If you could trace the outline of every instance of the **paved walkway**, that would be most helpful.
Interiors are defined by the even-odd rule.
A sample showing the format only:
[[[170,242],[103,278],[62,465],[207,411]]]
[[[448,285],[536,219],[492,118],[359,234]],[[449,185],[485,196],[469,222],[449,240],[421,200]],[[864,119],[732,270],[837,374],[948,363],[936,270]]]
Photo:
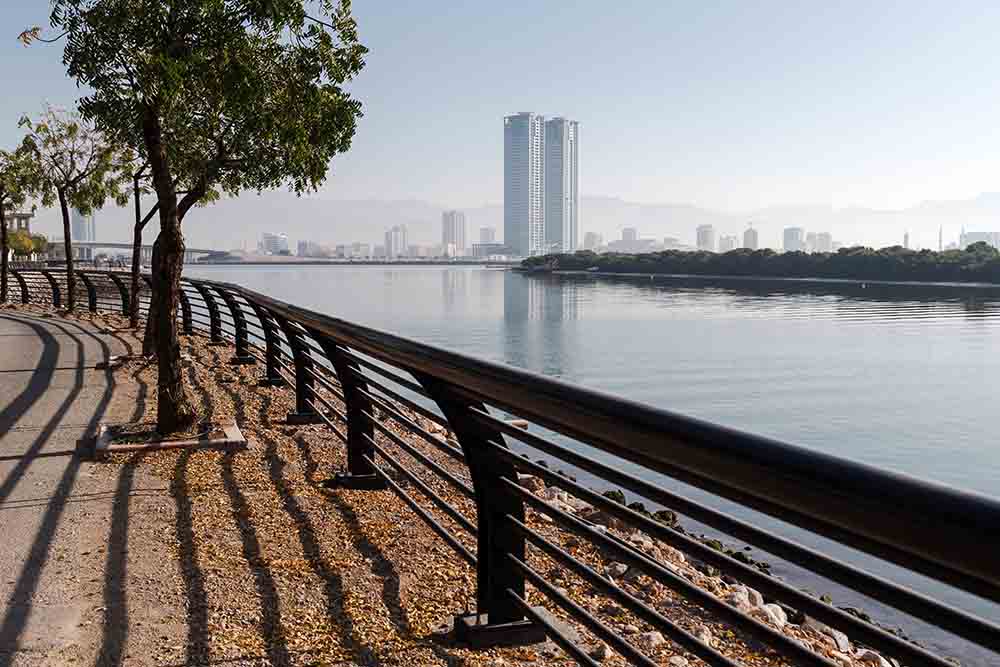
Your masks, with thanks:
[[[0,624],[0,666],[66,664],[91,651],[107,655],[116,651],[118,642],[108,623],[117,615],[115,590],[121,590],[122,563],[116,562],[122,550],[108,549],[108,545],[123,541],[121,509],[127,506],[135,479],[124,487],[77,453],[78,443],[101,422],[135,419],[141,387],[125,387],[107,371],[94,369],[96,364],[129,351],[125,339],[101,332],[89,323],[0,309],[0,540],[0,597],[3,601]]]

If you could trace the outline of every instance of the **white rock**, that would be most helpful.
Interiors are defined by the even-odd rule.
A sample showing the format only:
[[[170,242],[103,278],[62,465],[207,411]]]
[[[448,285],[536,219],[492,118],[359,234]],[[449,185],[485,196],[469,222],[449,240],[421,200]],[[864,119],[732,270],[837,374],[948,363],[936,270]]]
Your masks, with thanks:
[[[541,494],[542,497],[551,501],[559,501],[565,503],[567,503],[569,496],[566,492],[554,487],[547,487]]]
[[[546,488],[544,482],[539,477],[531,475],[519,475],[518,480],[519,485],[526,489],[536,493]]]
[[[710,646],[713,639],[713,636],[710,629],[706,625],[701,625],[696,628],[695,634],[699,641],[705,644]]]
[[[775,611],[776,605],[765,605],[752,610],[750,615],[758,620],[775,626],[779,628],[783,627],[787,621],[783,611],[779,608]]]
[[[641,646],[648,648],[655,648],[661,645],[666,641],[661,633],[657,631],[655,631],[639,634],[636,639]]]
[[[623,634],[629,635],[633,635],[639,633],[639,628],[632,624],[626,624],[622,629]]]
[[[753,608],[749,600],[749,596],[746,587],[742,586],[738,586],[732,590],[726,600],[727,603],[739,610],[744,612],[748,612]]]
[[[854,663],[853,659],[848,655],[844,653],[838,651],[832,650],[829,654],[832,659],[836,662],[843,667],[853,667]]]
[[[637,531],[630,535],[628,539],[631,543],[644,549],[652,549],[654,545],[653,539],[641,532]]]
[[[807,616],[802,626],[820,634],[824,637],[832,640],[833,647],[842,652],[847,653],[851,652],[851,645],[847,635],[838,630],[834,629],[815,619]]]
[[[672,667],[687,667],[689,663],[687,659],[682,656],[674,656],[669,659],[668,664]]]
[[[612,562],[607,569],[608,574],[615,577],[623,577],[629,569],[628,565],[618,562]]]
[[[750,587],[746,587],[749,603],[754,607],[761,607],[764,605],[764,601],[762,595],[756,590]]]

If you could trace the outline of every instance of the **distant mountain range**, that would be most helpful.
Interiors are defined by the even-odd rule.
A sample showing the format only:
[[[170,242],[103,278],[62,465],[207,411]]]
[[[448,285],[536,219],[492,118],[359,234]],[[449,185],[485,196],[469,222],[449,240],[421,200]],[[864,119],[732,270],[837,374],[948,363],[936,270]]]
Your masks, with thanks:
[[[641,237],[654,238],[675,237],[686,243],[693,243],[697,225],[714,224],[718,234],[740,235],[750,222],[759,230],[762,245],[780,247],[782,228],[797,225],[811,231],[830,231],[837,241],[878,246],[901,244],[905,230],[910,232],[912,246],[937,247],[938,229],[943,226],[945,244],[956,241],[963,225],[969,231],[1000,231],[1000,193],[984,193],[971,200],[929,201],[901,210],[877,210],[857,207],[837,209],[819,205],[778,206],[738,213],[721,212],[686,204],[667,203],[657,204],[631,202],[615,197],[582,196],[580,241],[587,230],[601,233],[606,241],[620,238],[622,227],[637,227]],[[191,211],[183,226],[190,245],[224,248],[254,247],[262,231],[286,232],[293,246],[300,238],[330,245],[355,241],[381,243],[386,228],[405,223],[411,245],[440,243],[440,216],[446,205],[418,200],[345,200],[316,195],[301,198],[287,192],[272,192],[261,195],[250,194]],[[131,209],[110,208],[97,213],[97,239],[124,242],[131,238]],[[503,232],[503,204],[490,204],[466,209],[469,241],[478,241],[480,227],[495,227],[501,240]],[[58,210],[39,210],[34,228],[52,237],[62,236]],[[150,224],[150,239],[157,223]]]

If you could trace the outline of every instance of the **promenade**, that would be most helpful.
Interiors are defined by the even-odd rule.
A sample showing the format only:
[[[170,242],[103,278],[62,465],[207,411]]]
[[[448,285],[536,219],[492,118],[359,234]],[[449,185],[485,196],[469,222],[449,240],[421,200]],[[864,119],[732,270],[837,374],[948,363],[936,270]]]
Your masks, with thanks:
[[[288,389],[257,390],[255,367],[230,369],[224,359],[232,352],[187,338],[187,373],[197,407],[208,416],[235,418],[252,441],[250,450],[232,455],[213,451],[120,456],[109,462],[93,462],[79,442],[100,423],[148,421],[155,406],[155,367],[137,361],[113,371],[94,369],[112,355],[129,354],[139,343],[129,332],[106,332],[122,319],[49,316],[39,308],[0,309],[0,592],[3,600],[0,636],[0,667],[68,665],[360,665],[491,664],[499,651],[474,652],[445,645],[432,631],[451,611],[472,603],[472,569],[456,564],[431,533],[415,522],[398,522],[406,510],[396,498],[382,494],[377,504],[362,492],[324,493],[317,482],[343,465],[342,448],[318,427],[285,427],[280,422],[293,403]],[[519,655],[532,665],[534,652],[521,649]]]

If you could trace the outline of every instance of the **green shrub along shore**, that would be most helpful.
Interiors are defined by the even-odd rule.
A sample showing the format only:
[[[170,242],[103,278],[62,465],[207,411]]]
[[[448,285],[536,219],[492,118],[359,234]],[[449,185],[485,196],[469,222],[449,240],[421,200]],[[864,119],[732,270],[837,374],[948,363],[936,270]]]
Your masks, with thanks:
[[[841,249],[834,253],[776,252],[770,249],[753,250],[739,249],[723,253],[669,250],[644,254],[596,253],[589,251],[531,257],[522,262],[523,269],[537,271],[589,271],[599,273],[675,274],[745,276],[784,278],[812,278],[860,280],[1000,283],[1000,251],[984,242],[977,242],[966,248],[939,252],[928,250],[911,250],[898,246],[876,249],[861,246]]]

